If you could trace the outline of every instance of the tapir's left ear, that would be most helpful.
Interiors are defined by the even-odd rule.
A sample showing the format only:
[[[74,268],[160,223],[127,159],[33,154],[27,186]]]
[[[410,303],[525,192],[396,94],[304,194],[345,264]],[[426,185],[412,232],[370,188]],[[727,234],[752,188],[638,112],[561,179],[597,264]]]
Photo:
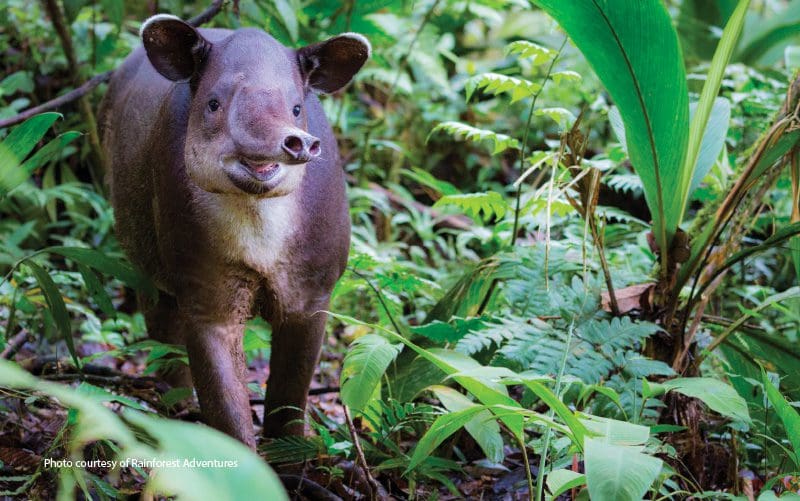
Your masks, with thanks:
[[[140,33],[147,56],[154,68],[162,75],[171,81],[187,81],[198,72],[206,55],[211,48],[211,43],[206,40],[195,27],[174,16],[161,14],[147,19],[142,25]]]
[[[319,43],[313,44],[302,48],[297,51],[300,69],[306,83],[307,87],[317,92],[332,93],[344,87],[362,67],[371,54],[371,46],[369,42],[364,36],[354,33],[345,33]]]

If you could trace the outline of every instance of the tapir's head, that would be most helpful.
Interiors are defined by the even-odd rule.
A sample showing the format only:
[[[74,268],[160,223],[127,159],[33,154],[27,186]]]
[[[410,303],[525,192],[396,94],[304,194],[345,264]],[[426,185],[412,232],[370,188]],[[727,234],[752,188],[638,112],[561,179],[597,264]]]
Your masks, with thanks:
[[[277,196],[285,195],[296,188],[305,173],[305,165],[314,158],[333,153],[323,151],[320,139],[309,133],[305,103],[308,92],[329,93],[337,91],[348,83],[370,55],[370,43],[361,35],[348,33],[295,50],[287,48],[262,31],[254,29],[241,29],[212,43],[192,26],[172,16],[158,15],[146,20],[141,30],[145,51],[154,68],[167,79],[190,84],[192,94],[185,148],[186,172],[198,186],[209,192]]]

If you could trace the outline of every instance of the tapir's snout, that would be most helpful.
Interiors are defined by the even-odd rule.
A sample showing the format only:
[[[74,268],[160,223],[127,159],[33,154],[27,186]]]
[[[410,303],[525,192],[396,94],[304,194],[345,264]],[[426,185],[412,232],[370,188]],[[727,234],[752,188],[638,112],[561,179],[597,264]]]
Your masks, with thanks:
[[[320,140],[317,138],[301,130],[297,129],[292,131],[284,137],[282,144],[283,151],[293,160],[289,163],[305,163],[318,156],[321,151]]]

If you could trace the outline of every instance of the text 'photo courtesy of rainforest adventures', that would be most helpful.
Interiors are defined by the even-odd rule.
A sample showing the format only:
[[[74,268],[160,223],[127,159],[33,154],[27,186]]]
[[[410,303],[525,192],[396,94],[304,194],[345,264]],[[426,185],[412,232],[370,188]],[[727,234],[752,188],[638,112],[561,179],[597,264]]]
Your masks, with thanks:
[[[800,501],[800,0],[0,0],[0,500],[397,500],[598,501],[673,500]]]

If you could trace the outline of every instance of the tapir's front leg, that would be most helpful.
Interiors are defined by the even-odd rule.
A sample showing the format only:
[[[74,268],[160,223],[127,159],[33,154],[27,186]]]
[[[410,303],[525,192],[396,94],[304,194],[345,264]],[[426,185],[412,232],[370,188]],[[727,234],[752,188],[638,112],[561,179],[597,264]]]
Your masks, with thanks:
[[[193,381],[196,389],[202,414],[207,424],[239,440],[254,449],[255,445],[252,416],[246,384],[246,368],[244,354],[242,350],[243,324],[232,325],[196,325],[187,341],[187,349]]]
[[[192,288],[182,297],[181,312],[186,324],[186,343],[192,377],[205,423],[239,440],[251,448],[255,447],[252,416],[246,384],[247,368],[243,348],[244,324],[252,309],[253,293],[246,280],[231,278],[213,279],[207,278],[205,282],[195,281]],[[200,276],[213,277],[212,271],[206,270]]]
[[[270,319],[273,326],[273,330],[269,380],[267,385],[263,433],[265,437],[274,437],[286,435],[302,435],[304,431],[304,414],[309,386],[319,359],[325,331],[326,314],[323,312],[328,309],[329,299],[327,295],[322,298],[305,303],[302,308],[293,310],[282,308],[282,312]]]

